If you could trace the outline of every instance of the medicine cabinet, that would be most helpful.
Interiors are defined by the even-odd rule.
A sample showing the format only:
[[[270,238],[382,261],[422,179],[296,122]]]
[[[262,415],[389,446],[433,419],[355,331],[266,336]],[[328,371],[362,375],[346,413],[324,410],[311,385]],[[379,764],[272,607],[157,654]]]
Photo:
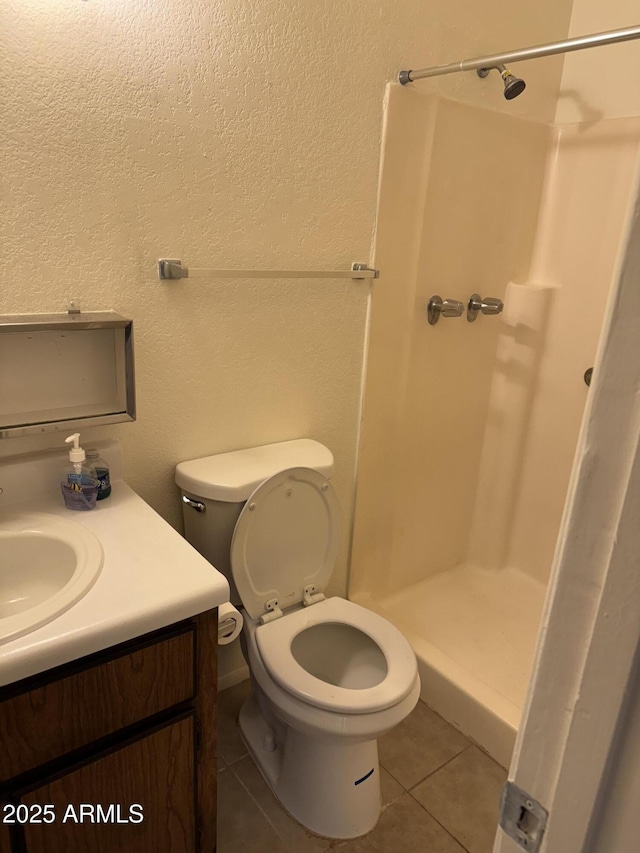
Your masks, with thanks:
[[[29,435],[135,420],[135,388],[133,342],[133,322],[113,312],[98,313],[44,314],[0,316],[0,438]]]

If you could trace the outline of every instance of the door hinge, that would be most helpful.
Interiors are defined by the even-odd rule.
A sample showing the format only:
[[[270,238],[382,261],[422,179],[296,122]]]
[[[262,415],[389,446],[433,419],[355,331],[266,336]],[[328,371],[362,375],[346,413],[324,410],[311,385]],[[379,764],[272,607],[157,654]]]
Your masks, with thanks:
[[[507,781],[502,791],[500,803],[500,826],[506,834],[518,843],[522,849],[530,853],[535,853],[539,850],[547,823],[548,813],[540,803],[535,800],[525,791],[521,789],[512,782]]]

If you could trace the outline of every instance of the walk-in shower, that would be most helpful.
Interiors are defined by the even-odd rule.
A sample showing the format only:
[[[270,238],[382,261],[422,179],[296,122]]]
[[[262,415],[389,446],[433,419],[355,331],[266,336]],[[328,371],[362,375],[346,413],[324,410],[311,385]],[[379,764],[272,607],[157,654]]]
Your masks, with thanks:
[[[595,360],[600,329],[630,214],[635,176],[640,166],[640,115],[556,126],[450,100],[416,87],[409,97],[404,87],[389,85],[374,262],[382,273],[373,288],[349,595],[394,622],[410,640],[419,660],[424,700],[507,765],[525,700],[537,635],[582,416],[591,392],[582,377]],[[512,52],[424,72],[404,72],[408,80],[454,71],[494,68],[517,59]],[[640,27],[531,50],[557,52],[640,37]],[[504,158],[504,150],[518,150],[518,158]]]

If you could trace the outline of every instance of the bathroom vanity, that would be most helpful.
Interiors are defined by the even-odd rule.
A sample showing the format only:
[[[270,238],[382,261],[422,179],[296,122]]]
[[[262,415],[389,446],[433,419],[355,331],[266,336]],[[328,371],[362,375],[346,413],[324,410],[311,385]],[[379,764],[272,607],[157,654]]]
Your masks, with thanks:
[[[215,609],[0,689],[0,799],[4,823],[0,837],[0,853],[43,853],[95,851],[153,853],[214,850],[216,834],[216,673],[217,617]]]
[[[133,853],[213,853],[216,842],[216,709],[217,607],[229,599],[228,581],[122,481],[120,451],[116,442],[96,443],[111,464],[113,495],[88,512],[69,512],[62,503],[57,480],[64,452],[46,452],[5,460],[0,465],[0,853]],[[65,600],[62,587],[72,585],[83,562],[95,561],[79,592]],[[44,590],[52,578],[64,578]],[[67,568],[71,579],[63,583]]]

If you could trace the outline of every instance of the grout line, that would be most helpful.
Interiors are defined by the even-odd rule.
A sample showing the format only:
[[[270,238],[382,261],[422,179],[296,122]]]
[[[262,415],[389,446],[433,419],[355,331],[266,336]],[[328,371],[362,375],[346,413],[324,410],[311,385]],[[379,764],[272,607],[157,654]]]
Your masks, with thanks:
[[[243,758],[248,758],[252,767],[258,771],[259,777],[263,782],[269,798],[271,798],[277,810],[290,822],[304,833],[307,839],[311,838],[320,842],[325,840],[330,841],[314,834],[290,815],[282,805],[269,786],[252,756],[247,752]],[[288,847],[289,845],[287,838],[283,835],[265,810],[251,792],[247,786],[235,771],[233,774],[239,783],[273,831],[277,838]],[[234,763],[238,765],[241,759]],[[326,847],[325,850],[330,848]]]
[[[406,789],[401,786],[401,790],[399,794],[389,801],[381,806],[381,810],[383,811],[398,800],[405,793],[409,793]]]
[[[406,789],[409,793],[415,789],[419,785],[439,772],[461,755],[467,750],[471,748],[472,744],[470,744],[450,758],[448,759],[417,782],[408,789]]]
[[[448,834],[465,853],[470,853],[469,849],[445,826],[421,803],[409,792],[408,793],[412,798],[429,816],[433,820]]]
[[[232,760],[226,759],[223,758],[227,767],[231,767],[232,765],[236,764],[248,755],[248,752],[246,752],[241,755],[237,757]]]
[[[394,776],[392,772],[379,761],[379,766],[387,772],[401,787],[403,791],[407,791],[407,788]]]
[[[228,768],[232,771],[234,776],[246,794],[253,803],[280,841],[284,841],[284,840],[273,824],[268,815],[237,773],[233,771],[231,764]],[[273,796],[273,794],[267,786],[270,795]],[[275,800],[276,804],[280,807],[280,805],[277,800]]]

